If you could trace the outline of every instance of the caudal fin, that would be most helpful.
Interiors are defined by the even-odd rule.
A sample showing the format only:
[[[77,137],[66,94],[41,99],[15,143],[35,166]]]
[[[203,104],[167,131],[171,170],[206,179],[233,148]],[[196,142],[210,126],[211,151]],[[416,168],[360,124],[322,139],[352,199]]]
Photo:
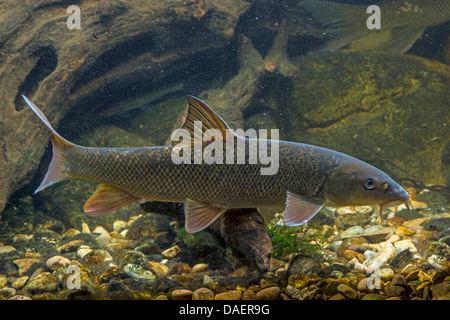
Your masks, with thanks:
[[[363,7],[326,1],[320,1],[306,0],[298,3],[298,5],[305,8],[312,16],[315,21],[326,27],[326,34],[329,38],[324,46],[320,51],[335,51],[347,45],[353,41],[365,35],[366,35],[368,29],[365,24],[361,23],[367,16],[367,15]]]
[[[64,156],[63,151],[65,148],[69,148],[74,147],[74,144],[61,137],[53,128],[50,123],[46,117],[38,107],[31,101],[23,95],[22,96],[29,106],[44,123],[49,129],[51,133],[52,150],[53,152],[52,159],[46,174],[43,180],[40,185],[35,192],[36,193],[58,182],[68,178],[65,168],[64,163]]]

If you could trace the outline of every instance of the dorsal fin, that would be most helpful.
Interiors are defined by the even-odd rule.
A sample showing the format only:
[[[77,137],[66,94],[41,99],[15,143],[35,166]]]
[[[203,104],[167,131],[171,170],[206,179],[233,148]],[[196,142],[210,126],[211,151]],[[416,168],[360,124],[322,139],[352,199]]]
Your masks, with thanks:
[[[191,137],[193,143],[194,140],[201,141],[204,134],[206,130],[213,129],[217,129],[221,131],[223,138],[227,137],[227,131],[232,132],[230,128],[223,119],[219,116],[204,102],[199,99],[189,95],[187,96],[188,104],[188,110],[185,121],[181,127],[181,129],[184,129],[188,131]],[[201,131],[197,130],[194,130],[196,122],[201,122]],[[202,135],[200,138],[198,135],[200,132]],[[179,142],[173,142],[175,146]]]

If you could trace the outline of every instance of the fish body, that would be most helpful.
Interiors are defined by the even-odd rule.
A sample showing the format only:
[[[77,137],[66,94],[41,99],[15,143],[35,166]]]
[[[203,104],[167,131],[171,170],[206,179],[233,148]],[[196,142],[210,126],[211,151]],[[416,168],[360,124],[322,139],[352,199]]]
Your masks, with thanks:
[[[427,27],[438,25],[450,20],[450,0],[396,0],[386,1],[379,5],[380,11],[380,29],[369,29],[366,24],[371,14],[367,12],[368,6],[363,6],[343,4],[327,1],[320,1],[306,0],[298,3],[299,6],[303,7],[312,15],[313,19],[326,27],[325,33],[329,38],[321,51],[335,51],[350,44],[350,50],[370,49],[392,53],[405,53],[422,34]]]
[[[36,192],[64,179],[79,178],[91,180],[101,184],[84,206],[85,212],[91,215],[105,214],[133,202],[144,199],[171,202],[184,202],[187,232],[197,232],[207,227],[227,210],[240,208],[285,207],[284,221],[288,225],[299,225],[305,223],[324,206],[364,205],[377,204],[381,209],[390,205],[404,203],[408,206],[409,194],[387,175],[369,164],[347,155],[321,147],[293,142],[273,140],[266,141],[267,151],[277,160],[276,171],[271,174],[262,174],[263,170],[269,168],[266,160],[238,162],[238,154],[244,155],[244,159],[250,159],[252,147],[262,141],[237,135],[201,100],[188,96],[189,110],[183,128],[194,135],[198,133],[193,125],[200,122],[204,130],[213,129],[223,133],[224,140],[217,142],[226,149],[219,160],[208,164],[205,159],[196,162],[198,154],[203,155],[209,144],[205,143],[198,149],[192,140],[176,143],[170,146],[143,148],[97,148],[78,146],[64,139],[53,129],[45,116],[31,101],[24,97],[26,101],[51,131],[51,139],[53,146],[53,157],[46,175]],[[173,152],[191,152],[187,162],[176,163]]]

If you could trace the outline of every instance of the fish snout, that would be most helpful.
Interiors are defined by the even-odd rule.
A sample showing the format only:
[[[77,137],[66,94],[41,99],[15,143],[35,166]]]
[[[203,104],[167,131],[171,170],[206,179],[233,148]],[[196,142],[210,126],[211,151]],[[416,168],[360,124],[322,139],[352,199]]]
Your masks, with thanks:
[[[380,204],[380,213],[385,208],[398,205],[403,204],[405,205],[409,213],[410,213],[411,205],[409,193],[403,188],[399,185],[395,183],[388,188],[387,192],[388,194],[387,201]]]

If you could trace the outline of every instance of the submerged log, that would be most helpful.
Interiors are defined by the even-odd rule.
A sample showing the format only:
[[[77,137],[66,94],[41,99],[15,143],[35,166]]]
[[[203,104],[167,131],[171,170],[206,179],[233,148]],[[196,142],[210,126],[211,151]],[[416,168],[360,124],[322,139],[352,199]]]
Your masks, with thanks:
[[[54,0],[29,1],[20,0],[2,2],[0,10],[0,96],[1,102],[0,111],[0,212],[4,209],[8,197],[15,191],[30,181],[48,144],[49,132],[25,105],[21,97],[22,93],[38,105],[57,129],[61,119],[70,113],[74,117],[80,117],[80,121],[92,121],[95,115],[92,111],[98,111],[128,99],[151,92],[156,88],[170,85],[191,75],[196,65],[191,61],[196,57],[209,54],[228,45],[233,36],[236,24],[241,14],[247,10],[249,3],[244,0],[217,1],[213,2],[176,0],[172,1],[114,1],[104,0],[72,1],[70,5],[79,5],[81,29],[68,29],[67,22],[72,13],[67,13],[68,3]]]
[[[236,253],[236,256],[248,264],[249,263],[263,272],[269,271],[270,262],[270,258],[272,251],[272,243],[266,226],[262,217],[256,208],[249,208],[245,209],[231,209],[226,212],[213,223],[208,229],[214,232],[225,241],[228,247],[232,249]],[[182,203],[173,203],[152,201],[141,204],[141,207],[144,211],[168,215],[178,220],[184,226],[184,207]]]

